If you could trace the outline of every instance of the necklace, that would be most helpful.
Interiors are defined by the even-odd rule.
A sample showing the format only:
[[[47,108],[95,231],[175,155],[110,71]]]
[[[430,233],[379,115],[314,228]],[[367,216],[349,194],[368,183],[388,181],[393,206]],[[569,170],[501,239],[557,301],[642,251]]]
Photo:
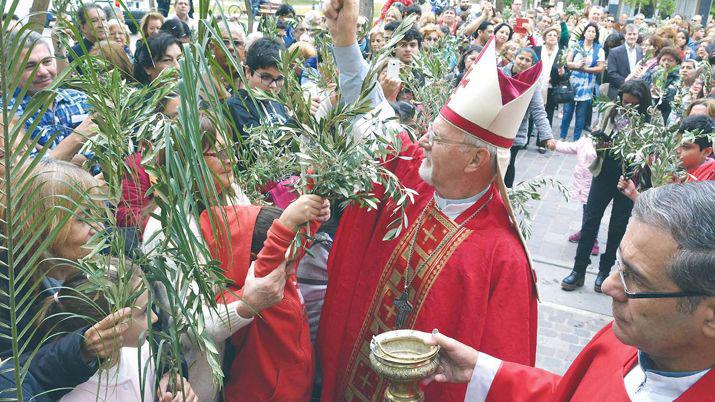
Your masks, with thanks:
[[[411,242],[407,257],[405,270],[403,291],[398,297],[394,299],[393,304],[397,310],[396,325],[396,329],[402,329],[404,323],[415,307],[409,302],[410,286],[417,274],[423,269],[428,260],[421,261],[414,270],[414,275],[411,276],[410,264],[414,251],[415,244],[424,224],[426,212],[430,207],[429,203],[419,216],[415,234]],[[434,251],[435,254],[451,241],[456,234],[473,218],[487,206],[493,197],[493,192],[484,203],[466,219],[454,229],[438,244]]]

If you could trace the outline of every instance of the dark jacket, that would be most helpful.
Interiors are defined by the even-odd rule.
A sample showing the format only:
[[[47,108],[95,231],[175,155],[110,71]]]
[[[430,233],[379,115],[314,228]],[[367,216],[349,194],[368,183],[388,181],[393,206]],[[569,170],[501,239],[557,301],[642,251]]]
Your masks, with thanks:
[[[22,401],[44,402],[51,402],[51,399],[45,395],[41,395],[44,391],[31,374],[30,374],[25,377],[21,387],[23,396]],[[14,390],[17,389],[13,370],[5,371],[8,368],[4,366],[0,366],[0,400],[16,400],[18,397],[18,393]],[[11,361],[5,364],[12,364]]]
[[[615,100],[618,95],[618,91],[624,83],[626,78],[631,72],[626,47],[626,43],[610,50],[608,57],[607,69],[606,71],[609,88],[608,95],[611,100]],[[643,52],[640,46],[636,46],[636,62],[640,61],[643,56]]]
[[[88,362],[81,357],[82,336],[87,327],[78,330],[72,333],[57,337],[53,340],[47,340],[40,346],[43,334],[38,331],[34,335],[31,320],[37,313],[42,303],[42,295],[34,300],[27,293],[27,285],[16,294],[15,301],[27,297],[31,304],[19,319],[16,326],[18,335],[25,331],[24,336],[19,336],[19,344],[24,347],[24,353],[20,358],[20,364],[25,364],[30,358],[29,371],[37,386],[44,390],[51,390],[65,388],[67,390],[54,392],[49,395],[52,399],[57,399],[76,386],[88,380],[98,370],[98,363],[95,358]],[[4,360],[12,357],[12,349],[9,311],[5,306],[9,306],[9,299],[8,295],[9,283],[5,277],[0,276],[0,332],[0,358]],[[41,286],[41,295],[52,291],[46,281]],[[4,253],[1,258],[6,261]],[[22,307],[15,310],[19,311],[26,306]],[[12,364],[11,360],[5,364]],[[36,355],[31,356],[34,351]]]
[[[263,125],[274,126],[285,124],[288,120],[288,116],[284,105],[277,102],[266,100],[253,100],[245,89],[240,89],[238,92],[227,100],[227,105],[234,123],[240,135],[244,139],[248,137],[248,133],[247,129]]]

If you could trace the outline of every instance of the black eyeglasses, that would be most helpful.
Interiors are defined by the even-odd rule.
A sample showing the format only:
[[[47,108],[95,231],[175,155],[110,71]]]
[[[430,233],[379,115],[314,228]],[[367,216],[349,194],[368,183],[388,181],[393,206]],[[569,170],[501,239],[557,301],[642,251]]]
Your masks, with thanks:
[[[669,292],[630,292],[626,284],[625,277],[629,275],[628,273],[623,271],[623,265],[619,258],[617,265],[617,267],[626,297],[630,299],[651,299],[674,298],[686,297],[705,296],[713,296],[704,293],[687,291]]]
[[[281,75],[277,77],[274,78],[272,75],[264,73],[259,73],[259,78],[261,79],[261,83],[269,88],[274,82],[276,86],[279,87],[283,85],[285,78],[285,77]]]

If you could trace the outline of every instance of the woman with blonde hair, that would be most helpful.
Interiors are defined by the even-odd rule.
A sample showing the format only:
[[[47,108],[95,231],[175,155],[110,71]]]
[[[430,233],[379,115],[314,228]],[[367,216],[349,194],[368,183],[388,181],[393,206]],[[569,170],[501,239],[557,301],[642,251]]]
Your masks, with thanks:
[[[130,35],[128,27],[120,21],[114,19],[107,22],[107,27],[109,32],[108,39],[121,44],[127,47],[127,50],[130,42]]]
[[[123,321],[131,315],[130,309],[123,309],[105,318],[95,325],[55,336],[49,341],[45,332],[38,329],[42,324],[40,317],[43,298],[53,293],[59,283],[77,272],[74,262],[89,255],[91,250],[87,245],[97,232],[97,228],[91,224],[91,216],[103,207],[92,197],[98,193],[99,182],[87,172],[71,163],[45,158],[23,167],[17,166],[12,178],[16,196],[8,199],[8,194],[0,194],[0,223],[3,233],[12,235],[13,245],[9,244],[7,237],[3,237],[1,255],[4,273],[0,278],[0,360],[10,358],[13,353],[9,328],[15,325],[18,345],[23,345],[25,354],[35,354],[29,361],[30,371],[41,387],[51,393],[46,395],[55,401],[64,392],[88,380],[98,369],[98,361],[115,355],[119,349],[118,341],[127,328]],[[15,309],[24,313],[11,322],[9,297],[11,270],[15,279],[14,290]],[[8,222],[15,222],[12,228],[8,226]]]
[[[383,20],[384,25],[388,24],[393,21],[402,21],[402,14],[399,9],[395,8],[396,7],[392,7],[387,10],[387,11]]]
[[[141,19],[140,26],[140,31],[144,39],[148,38],[154,34],[159,31],[164,22],[165,18],[162,14],[155,12],[149,12]]]
[[[421,26],[425,26],[429,24],[435,24],[437,23],[437,19],[434,13],[430,12],[427,12],[422,15],[419,20],[419,25]]]
[[[379,27],[375,27],[370,31],[369,38],[369,49],[370,49],[369,53],[371,57],[379,52],[384,46],[386,41],[385,38],[385,31]]]

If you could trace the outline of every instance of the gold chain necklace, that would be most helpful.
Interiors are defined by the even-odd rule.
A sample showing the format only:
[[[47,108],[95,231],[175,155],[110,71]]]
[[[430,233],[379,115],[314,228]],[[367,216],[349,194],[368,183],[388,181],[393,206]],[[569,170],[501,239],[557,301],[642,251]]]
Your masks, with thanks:
[[[410,286],[414,279],[427,263],[426,259],[418,264],[414,271],[414,275],[410,278],[410,265],[417,239],[418,236],[426,219],[425,215],[430,206],[429,203],[419,216],[415,234],[411,242],[407,257],[405,270],[403,291],[398,297],[394,299],[393,304],[398,309],[396,320],[396,329],[402,329],[407,318],[415,308],[409,301],[409,296]],[[451,241],[462,228],[489,204],[493,197],[493,193],[491,193],[485,203],[460,224],[438,244],[434,251],[435,254]],[[430,203],[434,202],[431,199]]]

